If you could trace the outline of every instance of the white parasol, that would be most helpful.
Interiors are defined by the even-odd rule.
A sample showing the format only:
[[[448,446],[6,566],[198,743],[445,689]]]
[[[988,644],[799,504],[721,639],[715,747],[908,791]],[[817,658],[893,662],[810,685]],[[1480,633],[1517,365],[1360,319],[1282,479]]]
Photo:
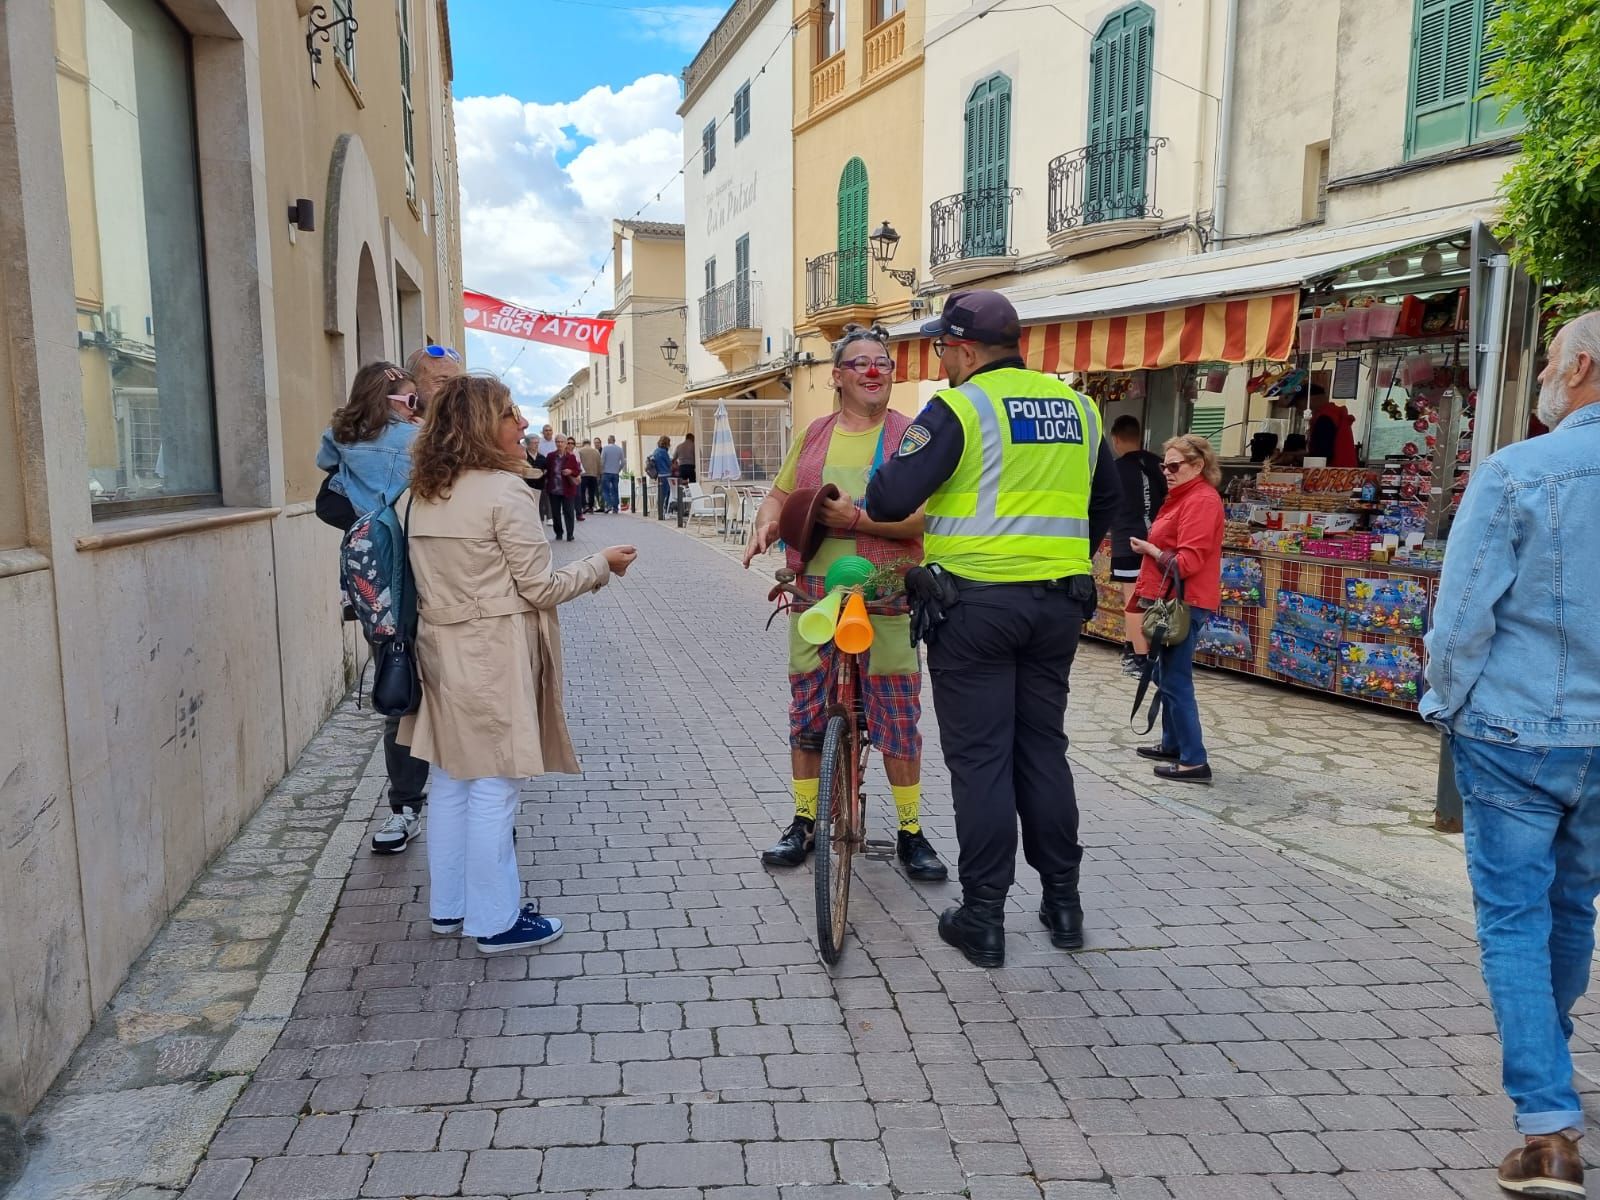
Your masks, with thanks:
[[[707,478],[711,481],[736,481],[743,477],[726,406],[719,403],[715,414],[712,446],[708,467]]]

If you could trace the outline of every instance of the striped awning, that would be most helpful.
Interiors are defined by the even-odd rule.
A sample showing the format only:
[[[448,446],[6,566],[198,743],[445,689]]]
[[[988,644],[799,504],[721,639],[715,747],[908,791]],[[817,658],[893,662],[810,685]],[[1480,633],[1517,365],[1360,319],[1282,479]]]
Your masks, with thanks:
[[[1153,369],[1188,363],[1219,362],[1283,361],[1291,356],[1300,296],[1298,289],[1275,294],[1210,302],[1146,312],[1028,326],[1022,330],[1022,352],[1028,367],[1050,373]],[[941,378],[942,374],[928,338],[899,342],[894,346],[897,382]]]

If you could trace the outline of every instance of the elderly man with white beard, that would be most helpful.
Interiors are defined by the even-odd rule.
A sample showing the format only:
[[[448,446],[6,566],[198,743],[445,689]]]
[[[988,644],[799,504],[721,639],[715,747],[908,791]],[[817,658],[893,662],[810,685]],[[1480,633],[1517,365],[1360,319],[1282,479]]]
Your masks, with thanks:
[[[1538,414],[1551,433],[1504,448],[1474,471],[1450,536],[1428,647],[1427,682],[1421,713],[1446,732],[1464,804],[1467,867],[1474,896],[1483,972],[1502,1042],[1503,1080],[1524,1145],[1511,1151],[1498,1170],[1502,1189],[1544,1198],[1583,1196],[1582,1109],[1573,1082],[1570,1011],[1587,988],[1595,939],[1595,899],[1600,893],[1600,427],[1600,311],[1585,313],[1556,334],[1541,381]]]

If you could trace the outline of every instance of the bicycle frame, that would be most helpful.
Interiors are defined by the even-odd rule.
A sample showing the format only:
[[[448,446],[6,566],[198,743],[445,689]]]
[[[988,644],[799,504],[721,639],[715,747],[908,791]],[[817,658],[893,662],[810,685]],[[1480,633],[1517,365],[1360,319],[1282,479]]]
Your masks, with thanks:
[[[846,719],[850,742],[849,765],[850,772],[849,811],[840,814],[844,819],[845,831],[854,850],[864,851],[866,839],[864,806],[862,802],[862,788],[871,748],[865,721],[865,710],[859,680],[865,655],[843,653],[835,648],[829,688],[828,716],[841,716]]]

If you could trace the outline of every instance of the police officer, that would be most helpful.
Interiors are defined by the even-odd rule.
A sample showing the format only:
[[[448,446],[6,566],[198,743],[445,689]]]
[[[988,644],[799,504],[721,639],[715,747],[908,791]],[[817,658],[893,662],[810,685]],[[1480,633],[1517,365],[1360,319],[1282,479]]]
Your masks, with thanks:
[[[1056,947],[1075,950],[1083,945],[1077,808],[1064,728],[1069,676],[1083,622],[1095,611],[1091,556],[1114,518],[1121,494],[1096,404],[1051,376],[1028,370],[1019,354],[1020,324],[1013,305],[998,292],[974,290],[950,295],[939,318],[924,325],[951,386],[930,400],[865,493],[872,520],[900,520],[926,504],[925,568],[908,573],[917,630],[924,632],[942,747],[952,778],[963,902],[940,916],[940,935],[980,967],[1004,965],[1004,901],[1014,878],[1019,819],[1025,856],[1042,877],[1043,899],[1039,915]]]

